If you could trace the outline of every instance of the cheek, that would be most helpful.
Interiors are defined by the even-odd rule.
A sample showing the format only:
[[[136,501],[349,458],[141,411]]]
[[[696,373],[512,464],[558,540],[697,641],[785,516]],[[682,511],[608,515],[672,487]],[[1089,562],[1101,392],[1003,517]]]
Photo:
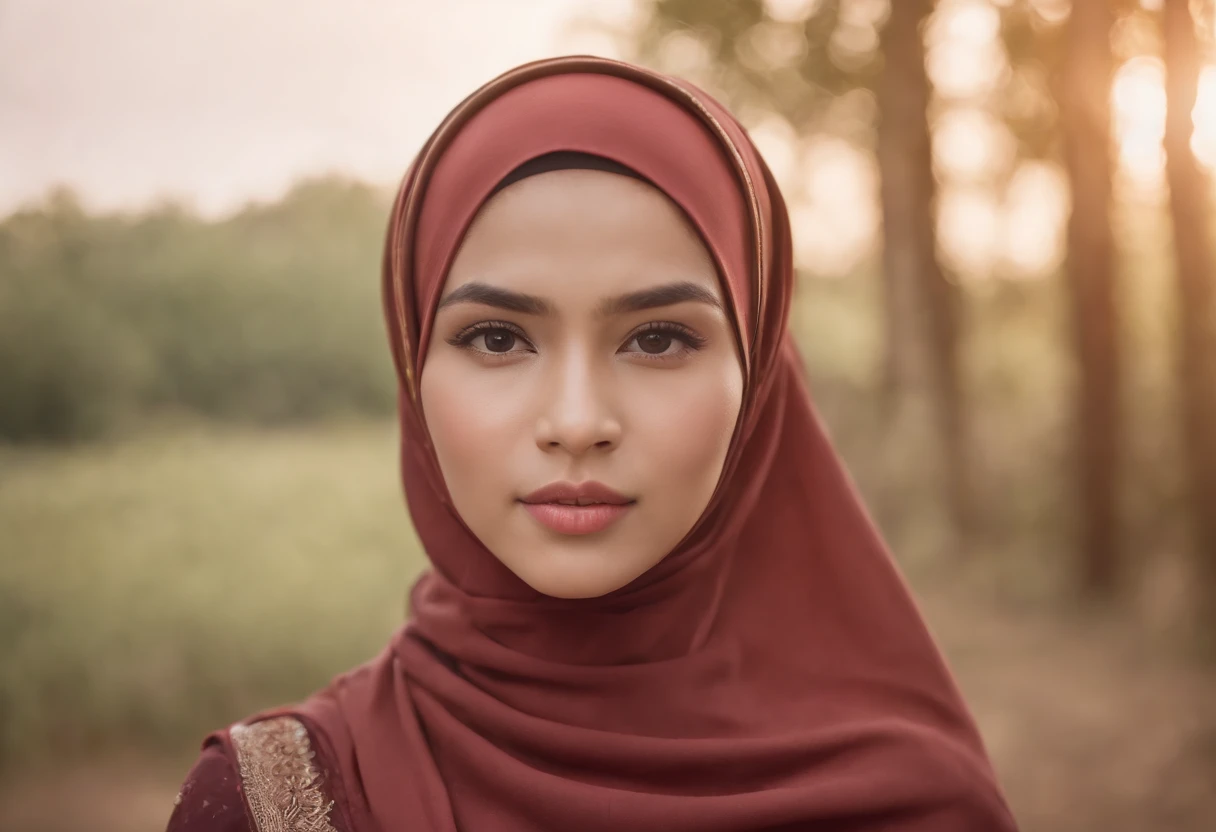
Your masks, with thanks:
[[[504,459],[504,449],[512,447],[519,437],[521,429],[520,414],[512,412],[512,397],[485,381],[485,373],[477,374],[461,362],[438,358],[428,362],[422,375],[421,390],[424,413],[444,479],[454,502],[467,505],[467,498],[483,491],[498,490],[503,475],[495,470],[492,461]]]
[[[635,440],[647,458],[655,461],[654,475],[666,482],[678,482],[681,487],[668,493],[708,498],[708,492],[716,485],[739,413],[742,393],[742,377],[733,361],[666,382],[660,382],[646,397],[639,397],[639,404],[631,421],[636,430]]]

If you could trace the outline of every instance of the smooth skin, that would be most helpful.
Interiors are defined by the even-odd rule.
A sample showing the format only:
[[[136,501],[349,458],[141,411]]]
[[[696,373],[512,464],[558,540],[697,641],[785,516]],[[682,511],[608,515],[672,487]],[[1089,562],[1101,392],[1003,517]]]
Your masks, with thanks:
[[[449,494],[466,525],[503,564],[539,593],[560,598],[595,598],[623,587],[656,565],[681,542],[702,514],[716,489],[741,406],[743,375],[727,303],[711,255],[680,209],[655,187],[625,176],[592,170],[561,170],[530,176],[504,189],[485,204],[462,242],[441,295],[420,383],[423,411]],[[580,483],[595,480],[636,501],[607,529],[587,535],[562,535],[539,523],[519,500],[552,482]]]

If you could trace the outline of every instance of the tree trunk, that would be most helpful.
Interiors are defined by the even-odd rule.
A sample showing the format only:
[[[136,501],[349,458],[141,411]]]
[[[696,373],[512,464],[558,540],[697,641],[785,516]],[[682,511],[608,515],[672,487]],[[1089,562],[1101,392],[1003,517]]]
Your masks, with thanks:
[[[1168,103],[1165,142],[1176,265],[1179,335],[1177,374],[1187,470],[1189,505],[1195,551],[1199,561],[1209,621],[1216,621],[1216,519],[1216,317],[1216,262],[1211,239],[1210,181],[1196,160],[1191,147],[1193,128],[1192,112],[1195,104],[1201,63],[1195,27],[1187,0],[1165,0],[1163,11],[1167,97]]]
[[[958,353],[960,329],[957,287],[947,279],[936,256],[936,185],[927,115],[931,92],[926,70],[921,25],[933,9],[933,0],[902,0],[894,4],[882,33],[883,72],[878,85],[879,120],[877,146],[883,226],[883,268],[886,338],[883,389],[885,407],[893,414],[908,394],[928,390],[932,393],[935,424],[945,462],[946,484],[952,521],[963,545],[969,540],[975,524],[970,473],[968,424]]]
[[[1092,595],[1107,596],[1114,590],[1121,562],[1118,549],[1118,486],[1121,469],[1120,359],[1111,220],[1112,163],[1109,96],[1114,68],[1110,37],[1114,18],[1108,0],[1074,0],[1066,31],[1065,54],[1058,88],[1065,160],[1073,202],[1068,228],[1067,280],[1070,291],[1076,354],[1079,373],[1075,406],[1078,498],[1081,510],[1080,579],[1082,590]]]

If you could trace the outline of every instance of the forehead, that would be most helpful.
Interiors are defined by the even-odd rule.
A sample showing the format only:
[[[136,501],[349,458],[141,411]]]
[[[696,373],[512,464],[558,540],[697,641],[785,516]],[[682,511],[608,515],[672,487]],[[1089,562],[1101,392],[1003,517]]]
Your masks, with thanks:
[[[580,169],[545,172],[516,182],[492,197],[476,216],[458,250],[445,284],[445,293],[466,282],[477,281],[533,291],[602,289],[605,294],[627,291],[673,280],[693,280],[723,298],[713,257],[679,207],[662,192],[647,183],[614,173]]]

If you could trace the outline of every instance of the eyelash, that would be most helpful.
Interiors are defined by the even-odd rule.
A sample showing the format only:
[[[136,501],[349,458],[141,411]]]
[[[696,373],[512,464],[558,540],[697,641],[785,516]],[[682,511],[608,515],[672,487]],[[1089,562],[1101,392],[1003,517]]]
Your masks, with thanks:
[[[479,322],[467,327],[448,339],[448,343],[459,348],[472,350],[495,359],[507,358],[516,352],[497,353],[473,347],[472,343],[478,336],[497,331],[507,331],[528,345],[530,352],[535,352],[535,348],[522,330],[516,325],[506,321],[491,320]],[[654,321],[646,324],[634,330],[625,340],[625,345],[644,335],[657,333],[669,336],[683,343],[688,351],[698,351],[706,345],[707,339],[684,325],[667,321]],[[647,360],[668,360],[680,354],[668,355],[651,354],[643,351],[635,353]]]

